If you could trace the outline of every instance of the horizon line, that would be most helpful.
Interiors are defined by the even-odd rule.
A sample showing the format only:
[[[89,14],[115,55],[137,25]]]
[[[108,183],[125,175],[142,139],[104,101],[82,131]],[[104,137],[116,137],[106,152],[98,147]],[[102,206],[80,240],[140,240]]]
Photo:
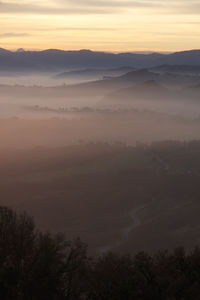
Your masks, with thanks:
[[[20,51],[23,52],[40,52],[54,50],[56,51],[73,52],[87,51],[94,52],[107,53],[118,54],[129,53],[142,54],[146,54],[146,55],[155,53],[166,54],[166,55],[169,54],[180,52],[199,51],[200,51],[200,48],[190,49],[180,50],[168,51],[170,50],[163,51],[165,50],[134,50],[120,51],[116,51],[98,50],[82,48],[78,49],[71,49],[53,48],[46,48],[42,49],[30,48],[29,49],[21,47],[20,48],[12,49],[1,47],[0,48],[1,49],[15,53]]]

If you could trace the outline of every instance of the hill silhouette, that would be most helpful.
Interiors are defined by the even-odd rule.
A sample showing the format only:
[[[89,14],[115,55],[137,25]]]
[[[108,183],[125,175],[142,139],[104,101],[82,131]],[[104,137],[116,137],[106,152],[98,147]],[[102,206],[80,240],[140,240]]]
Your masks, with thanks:
[[[140,82],[131,86],[127,88],[121,89],[107,95],[105,99],[112,99],[116,100],[118,99],[122,100],[147,99],[159,100],[166,99],[170,99],[168,100],[175,98],[175,96],[177,96],[176,92],[173,92],[158,82],[154,80],[149,80],[144,82]]]
[[[162,73],[165,72],[163,73],[170,72],[168,73],[182,74],[199,75],[200,73],[200,65],[171,65],[165,64],[163,65],[162,65],[152,68],[152,71],[154,71]]]
[[[58,71],[70,69],[85,68],[116,68],[124,66],[128,66],[140,68],[151,67],[164,64],[177,65],[181,65],[185,64],[190,65],[200,65],[200,50],[183,51],[170,54],[152,53],[148,54],[134,53],[119,53],[97,52],[89,50],[69,51],[51,49],[40,51],[11,51],[0,48],[0,60],[1,70],[20,71]]]

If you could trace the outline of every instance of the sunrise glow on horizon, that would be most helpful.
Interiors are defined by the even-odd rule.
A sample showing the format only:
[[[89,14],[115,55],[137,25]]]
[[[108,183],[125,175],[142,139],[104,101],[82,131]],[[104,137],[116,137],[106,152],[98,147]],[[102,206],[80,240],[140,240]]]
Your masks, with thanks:
[[[12,50],[20,48],[40,50],[51,48],[70,50],[89,49],[99,51],[123,52],[132,51],[177,51],[200,48],[200,39],[197,38],[200,31],[200,0],[170,0],[166,1],[162,0],[98,0],[48,0],[40,1],[20,0],[20,2],[15,0],[2,0],[0,3],[0,47]]]

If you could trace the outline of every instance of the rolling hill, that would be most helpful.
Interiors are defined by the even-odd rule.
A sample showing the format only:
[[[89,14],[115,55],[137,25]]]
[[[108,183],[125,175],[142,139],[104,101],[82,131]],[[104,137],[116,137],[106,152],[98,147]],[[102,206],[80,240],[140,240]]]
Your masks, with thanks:
[[[50,49],[41,51],[15,51],[15,52],[0,48],[0,67],[1,71],[18,71],[22,72],[27,71],[31,72],[36,71],[44,72],[53,71],[65,71],[70,69],[91,68],[118,68],[124,66],[142,68],[165,64],[176,65],[200,65],[200,50],[195,50],[179,52],[170,54],[152,53],[148,54],[132,53],[118,53],[96,52],[90,50],[70,51],[66,51],[54,49]]]

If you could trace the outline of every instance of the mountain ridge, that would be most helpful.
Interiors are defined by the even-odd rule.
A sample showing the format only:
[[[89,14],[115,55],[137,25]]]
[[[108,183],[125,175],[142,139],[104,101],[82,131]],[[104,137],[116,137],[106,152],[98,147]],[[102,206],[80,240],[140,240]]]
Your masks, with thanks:
[[[150,53],[146,54],[127,52],[119,53],[103,52],[84,49],[74,51],[72,50],[69,51],[56,49],[48,49],[40,51],[27,50],[21,51],[11,51],[0,47],[0,71],[7,71],[34,72],[38,71],[42,72],[55,71],[63,71],[84,68],[117,68],[125,66],[140,68],[147,68],[165,64],[174,65],[174,64],[179,65],[183,64],[186,65],[200,65],[200,50],[190,50],[168,54],[158,53]]]

